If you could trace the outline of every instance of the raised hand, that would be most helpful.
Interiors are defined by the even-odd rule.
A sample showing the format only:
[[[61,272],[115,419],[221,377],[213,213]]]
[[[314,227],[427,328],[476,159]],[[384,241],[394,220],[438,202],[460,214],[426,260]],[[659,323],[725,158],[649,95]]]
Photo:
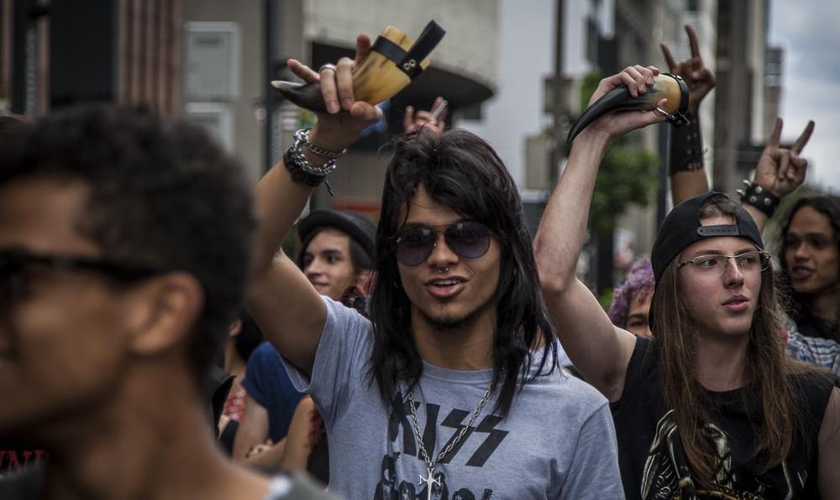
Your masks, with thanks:
[[[406,107],[404,121],[404,130],[406,134],[413,132],[421,128],[432,131],[437,135],[443,132],[445,125],[445,119],[448,113],[447,102],[441,97],[437,97],[430,111],[421,110],[416,112],[411,106]]]
[[[685,29],[689,39],[691,51],[691,58],[677,62],[666,44],[661,42],[660,46],[671,73],[681,76],[685,81],[689,89],[690,96],[689,101],[689,112],[692,117],[697,115],[700,103],[705,97],[716,85],[716,79],[714,75],[705,65],[700,54],[699,45],[696,33],[690,25],[685,25]]]
[[[307,83],[321,82],[321,90],[327,109],[327,114],[319,114],[319,120],[310,135],[310,142],[329,151],[340,151],[354,142],[365,128],[381,119],[382,111],[373,104],[355,100],[353,92],[353,71],[371,52],[371,41],[367,35],[362,34],[357,37],[355,59],[342,58],[334,65],[328,64],[323,66],[317,72],[295,59],[289,59],[288,66],[293,73]]]
[[[780,140],[783,123],[782,118],[776,118],[774,130],[758,161],[755,174],[754,182],[780,198],[790,193],[804,182],[808,164],[807,160],[799,155],[807,144],[815,128],[814,120],[809,121],[803,132],[796,140],[790,149],[780,148]]]
[[[600,135],[607,140],[611,140],[632,130],[644,127],[651,124],[664,121],[666,115],[659,111],[666,107],[667,99],[662,99],[657,103],[657,107],[651,112],[641,112],[637,110],[620,110],[607,113],[595,120],[581,132],[579,137],[586,133]],[[646,93],[649,87],[654,86],[654,79],[660,72],[655,66],[629,66],[619,73],[601,80],[589,102],[589,106],[615,88],[622,85],[626,86],[630,94],[634,98]]]

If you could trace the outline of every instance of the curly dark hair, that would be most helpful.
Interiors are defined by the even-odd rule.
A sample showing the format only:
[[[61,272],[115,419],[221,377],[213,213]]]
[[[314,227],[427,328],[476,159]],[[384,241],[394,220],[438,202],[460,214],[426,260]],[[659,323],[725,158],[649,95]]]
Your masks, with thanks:
[[[2,114],[0,117],[0,139],[6,134],[10,134],[19,130],[29,125],[29,121],[22,115],[8,114]]]
[[[154,269],[183,270],[195,276],[202,286],[204,294],[204,309],[191,334],[189,357],[197,382],[202,384],[212,363],[216,359],[227,336],[229,323],[237,317],[252,262],[253,234],[256,226],[250,185],[240,164],[222,150],[201,127],[181,122],[160,120],[146,110],[120,108],[102,104],[87,104],[66,109],[48,116],[20,129],[13,154],[5,154],[0,169],[0,186],[25,178],[47,177],[69,182],[81,182],[90,189],[85,215],[77,221],[77,231],[98,245],[109,258],[142,263]]]
[[[498,287],[493,300],[497,313],[496,330],[494,334],[494,368],[493,383],[500,394],[496,406],[503,414],[507,413],[518,385],[554,368],[556,359],[555,331],[548,319],[540,290],[538,274],[517,188],[501,159],[487,142],[465,130],[452,129],[439,135],[423,130],[396,140],[394,155],[386,171],[376,243],[376,259],[377,283],[373,292],[371,309],[375,340],[371,361],[371,369],[384,401],[391,401],[398,381],[403,380],[412,388],[422,374],[423,365],[411,332],[411,302],[402,287],[393,245],[393,237],[404,221],[400,220],[400,213],[421,184],[432,199],[469,219],[478,221],[489,227],[502,245],[501,267]],[[532,373],[532,349],[542,349],[538,370]]]

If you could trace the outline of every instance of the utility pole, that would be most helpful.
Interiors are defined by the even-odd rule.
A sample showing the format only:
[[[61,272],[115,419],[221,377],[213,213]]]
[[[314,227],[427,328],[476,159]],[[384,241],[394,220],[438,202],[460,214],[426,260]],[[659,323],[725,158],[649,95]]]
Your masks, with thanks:
[[[550,172],[549,178],[551,187],[555,186],[558,179],[560,162],[563,157],[563,133],[564,97],[563,58],[564,46],[563,40],[564,32],[564,16],[565,4],[564,0],[556,0],[556,7],[555,46],[554,75],[552,86],[553,110],[552,108],[553,122],[552,145],[549,164]]]
[[[264,0],[264,34],[265,38],[264,89],[264,96],[263,100],[265,111],[264,164],[264,171],[268,171],[274,163],[274,142],[276,138],[275,121],[274,116],[279,100],[276,90],[271,86],[271,81],[277,77],[277,68],[279,55],[278,46],[279,35],[278,30],[278,21],[279,11],[278,0]]]

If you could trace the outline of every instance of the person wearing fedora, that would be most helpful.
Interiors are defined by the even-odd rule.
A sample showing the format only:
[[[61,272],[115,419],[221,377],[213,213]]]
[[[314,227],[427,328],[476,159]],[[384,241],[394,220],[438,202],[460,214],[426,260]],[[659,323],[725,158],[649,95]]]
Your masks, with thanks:
[[[601,157],[613,138],[664,119],[655,113],[617,112],[603,115],[575,139],[567,165],[543,215],[534,243],[544,297],[566,350],[583,377],[610,399],[619,443],[619,460],[627,499],[688,498],[840,498],[840,389],[837,377],[823,369],[786,357],[772,262],[755,222],[746,210],[722,193],[707,192],[678,204],[664,219],[650,255],[655,280],[650,316],[652,339],[641,338],[613,325],[593,294],[575,277],[575,266],[584,240],[588,210]],[[601,81],[593,96],[594,100],[619,85],[626,85],[633,94],[646,92],[659,70],[636,65]]]
[[[328,483],[328,459],[326,439],[323,432],[319,432],[320,417],[308,398],[294,388],[287,375],[277,351],[268,341],[259,346],[249,361],[242,385],[246,392],[244,414],[235,439],[233,456],[235,460],[270,471],[282,468],[305,469],[322,482]],[[318,209],[312,211],[296,225],[301,244],[296,263],[319,293],[367,315],[369,307],[369,288],[371,284],[376,226],[370,218],[358,212]],[[289,432],[317,435],[314,439],[292,436],[284,440]]]
[[[298,223],[297,230],[302,243],[296,263],[319,293],[357,309],[366,317],[369,313],[368,297],[373,280],[371,272],[374,264],[374,252],[376,225],[370,218],[358,212],[320,209],[311,212]]]

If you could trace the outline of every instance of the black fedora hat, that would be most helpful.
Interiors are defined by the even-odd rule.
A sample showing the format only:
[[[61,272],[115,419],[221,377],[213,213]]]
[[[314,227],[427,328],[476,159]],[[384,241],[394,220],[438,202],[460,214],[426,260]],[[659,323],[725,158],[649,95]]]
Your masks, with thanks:
[[[305,248],[313,237],[323,228],[334,228],[346,233],[363,248],[368,255],[373,259],[375,248],[376,225],[370,218],[358,212],[323,209],[318,209],[312,211],[298,223],[297,230],[304,247]]]

